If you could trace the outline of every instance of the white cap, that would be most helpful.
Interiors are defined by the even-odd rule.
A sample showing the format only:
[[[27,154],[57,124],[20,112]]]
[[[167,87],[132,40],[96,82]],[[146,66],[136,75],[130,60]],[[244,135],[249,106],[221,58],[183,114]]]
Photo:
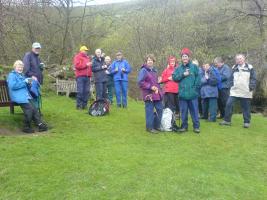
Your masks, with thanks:
[[[38,49],[36,48],[41,48],[41,47],[40,43],[36,42],[32,44],[32,48]]]

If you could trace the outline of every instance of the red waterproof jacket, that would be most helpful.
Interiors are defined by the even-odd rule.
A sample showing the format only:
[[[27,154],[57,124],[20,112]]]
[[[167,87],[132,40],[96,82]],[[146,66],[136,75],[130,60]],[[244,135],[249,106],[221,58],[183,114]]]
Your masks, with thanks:
[[[82,52],[78,52],[80,53],[76,54],[73,60],[74,70],[75,68],[75,75],[77,79],[77,77],[86,76],[91,77],[92,75],[92,67],[91,69],[92,64],[91,63],[88,67],[87,63],[91,62],[91,60],[89,56]]]
[[[178,83],[170,80],[168,78],[172,76],[173,73],[176,68],[174,67],[169,66],[162,72],[161,79],[162,77],[161,83],[164,83],[164,85],[163,89],[164,93],[168,92],[169,93],[178,93]]]

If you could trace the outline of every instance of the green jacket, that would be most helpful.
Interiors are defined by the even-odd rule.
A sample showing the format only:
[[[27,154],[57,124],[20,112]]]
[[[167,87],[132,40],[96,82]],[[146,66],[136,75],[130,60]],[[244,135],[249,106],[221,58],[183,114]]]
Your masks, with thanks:
[[[176,69],[172,75],[173,80],[179,83],[179,98],[185,100],[191,100],[197,98],[199,95],[199,91],[201,83],[200,79],[199,70],[198,66],[194,64],[190,61],[187,65],[182,64],[177,68]],[[185,73],[186,69],[189,69],[190,75],[186,76],[184,76],[184,71]]]

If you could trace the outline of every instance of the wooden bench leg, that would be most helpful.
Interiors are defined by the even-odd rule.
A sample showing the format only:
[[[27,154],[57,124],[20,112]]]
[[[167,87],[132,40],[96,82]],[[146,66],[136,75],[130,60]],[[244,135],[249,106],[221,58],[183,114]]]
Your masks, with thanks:
[[[14,105],[12,105],[14,104],[10,105],[10,113],[13,114],[14,114]]]

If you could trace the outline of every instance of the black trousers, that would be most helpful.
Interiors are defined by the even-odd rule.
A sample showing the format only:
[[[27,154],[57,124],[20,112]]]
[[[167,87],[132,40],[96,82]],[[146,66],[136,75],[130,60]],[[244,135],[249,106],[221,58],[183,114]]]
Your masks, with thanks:
[[[174,93],[170,93],[166,92],[164,95],[164,108],[169,108],[175,113],[179,113],[179,105],[178,94]]]
[[[229,97],[230,89],[228,88],[224,88],[220,90],[219,91],[218,104],[218,108],[220,112],[220,117],[223,118],[224,118],[225,114],[225,109],[227,101]]]
[[[36,125],[38,125],[43,122],[41,120],[40,114],[37,109],[34,105],[32,101],[30,99],[30,102],[28,103],[19,104],[22,110],[23,110],[24,116],[24,124],[26,127],[30,127],[31,125],[32,120]]]

